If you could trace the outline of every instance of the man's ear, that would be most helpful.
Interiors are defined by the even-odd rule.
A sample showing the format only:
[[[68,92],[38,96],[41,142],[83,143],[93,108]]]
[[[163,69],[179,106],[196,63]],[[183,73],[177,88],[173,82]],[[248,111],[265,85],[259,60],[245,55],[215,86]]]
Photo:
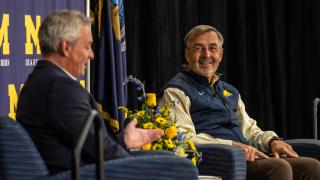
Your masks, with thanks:
[[[224,49],[222,47],[220,50],[220,63],[222,59],[223,57]]]
[[[69,52],[71,47],[70,48],[70,44],[65,40],[62,40],[60,46],[61,51],[61,55],[65,56],[69,56]]]

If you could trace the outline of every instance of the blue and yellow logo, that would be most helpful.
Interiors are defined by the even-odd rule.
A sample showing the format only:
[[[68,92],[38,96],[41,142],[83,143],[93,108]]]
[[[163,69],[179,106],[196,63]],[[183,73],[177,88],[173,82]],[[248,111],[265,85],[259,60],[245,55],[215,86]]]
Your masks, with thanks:
[[[230,91],[226,90],[225,91],[224,89],[223,94],[225,97],[229,97],[229,96],[233,95]]]

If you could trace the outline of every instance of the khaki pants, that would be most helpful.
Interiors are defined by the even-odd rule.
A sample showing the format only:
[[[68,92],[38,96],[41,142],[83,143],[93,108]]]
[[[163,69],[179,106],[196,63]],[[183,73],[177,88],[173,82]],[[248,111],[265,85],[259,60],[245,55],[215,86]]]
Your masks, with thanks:
[[[247,179],[250,180],[293,180],[291,179],[298,180],[320,180],[320,161],[312,158],[302,157],[297,158],[281,158],[259,159],[252,162],[247,162]]]

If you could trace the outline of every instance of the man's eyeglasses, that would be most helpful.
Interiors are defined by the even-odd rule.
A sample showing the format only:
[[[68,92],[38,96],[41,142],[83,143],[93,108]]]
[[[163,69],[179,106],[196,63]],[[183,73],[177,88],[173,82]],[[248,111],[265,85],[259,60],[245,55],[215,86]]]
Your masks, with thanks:
[[[206,51],[204,50],[207,50],[212,53],[216,53],[222,48],[219,48],[215,45],[211,45],[208,47],[206,47],[202,45],[196,45],[191,49],[195,52],[202,53]]]

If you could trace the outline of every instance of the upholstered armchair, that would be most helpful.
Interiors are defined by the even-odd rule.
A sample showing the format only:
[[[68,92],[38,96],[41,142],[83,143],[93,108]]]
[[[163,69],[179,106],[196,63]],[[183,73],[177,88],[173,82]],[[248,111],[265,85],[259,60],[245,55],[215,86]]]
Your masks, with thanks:
[[[320,160],[320,140],[312,139],[292,139],[290,140],[286,140],[287,143],[291,145],[296,152],[301,156],[316,158],[316,159]]]
[[[30,179],[39,179],[43,180],[48,179],[71,179],[71,171],[68,171],[56,174],[50,174],[42,158],[27,132],[25,130],[18,122],[14,121],[7,117],[0,117],[0,179],[9,180],[17,180],[21,179],[25,180]],[[189,159],[178,157],[169,153],[152,152],[148,153],[141,152],[131,157],[106,161],[104,163],[104,172],[106,179],[110,180],[135,179],[139,180],[143,179],[164,180],[173,179],[177,180],[184,179],[197,179],[198,175],[197,169],[193,165]],[[95,164],[81,167],[80,170],[80,175],[81,179],[95,179]]]
[[[207,175],[220,176],[224,180],[246,180],[246,161],[244,152],[240,149],[228,145],[212,144],[200,144],[202,145],[197,145],[198,151],[202,153],[202,160],[198,167],[200,175]]]
[[[200,152],[202,152],[202,157],[203,159],[199,166],[199,175],[209,175],[220,176],[224,180],[246,180],[246,164],[245,155],[243,151],[238,148],[226,145],[212,144],[204,144],[202,145],[198,145],[197,147]],[[311,157],[315,158],[320,160],[320,141],[315,139],[292,139],[290,140],[286,140],[287,143],[291,145],[294,149],[300,156]]]

